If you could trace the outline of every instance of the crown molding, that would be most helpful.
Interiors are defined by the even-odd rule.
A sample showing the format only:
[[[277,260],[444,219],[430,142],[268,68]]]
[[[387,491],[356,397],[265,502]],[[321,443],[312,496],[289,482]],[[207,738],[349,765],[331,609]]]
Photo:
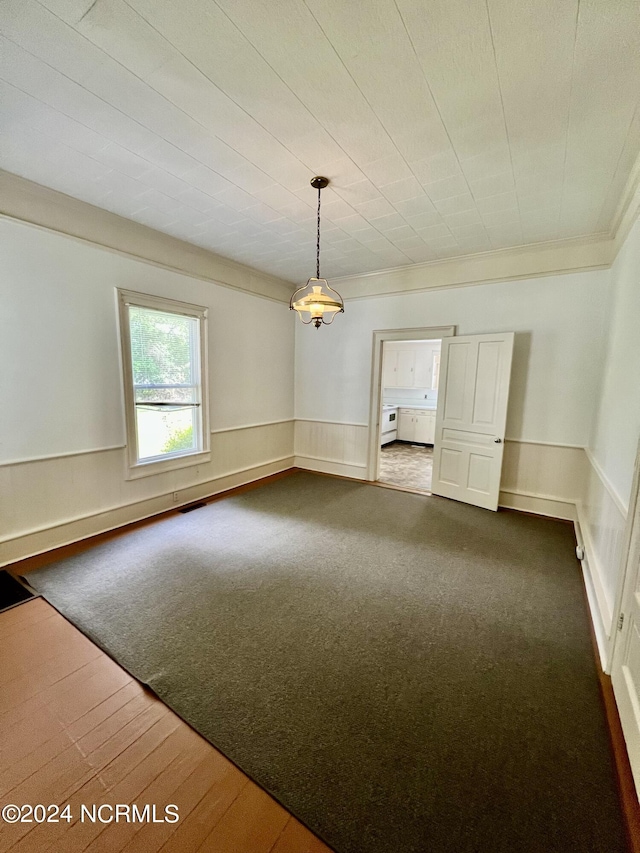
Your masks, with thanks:
[[[588,237],[533,244],[411,265],[403,267],[332,279],[332,283],[347,300],[514,280],[609,268],[614,258],[614,242],[607,233]]]
[[[635,163],[619,202],[613,222],[612,232],[614,244],[614,260],[624,243],[631,229],[640,215],[640,154]]]
[[[0,216],[57,233],[185,275],[288,304],[293,284],[252,268],[8,172],[0,170]],[[640,212],[640,156],[632,171],[617,208],[612,231],[590,236],[519,246],[331,279],[345,299],[349,300],[531,278],[610,268]]]
[[[120,216],[0,169],[0,216],[64,235],[137,260],[141,260],[178,273],[288,304],[293,286],[282,280]]]

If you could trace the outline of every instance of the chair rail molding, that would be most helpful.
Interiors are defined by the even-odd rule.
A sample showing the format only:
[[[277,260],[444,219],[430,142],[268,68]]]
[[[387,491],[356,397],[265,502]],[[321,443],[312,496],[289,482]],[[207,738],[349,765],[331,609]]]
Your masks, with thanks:
[[[291,419],[216,431],[211,434],[211,461],[135,480],[124,481],[125,448],[119,447],[26,460],[0,467],[0,516],[3,520],[3,534],[0,540],[0,565],[4,565],[150,516],[287,469],[294,466],[294,421]],[[73,483],[73,488],[60,488],[61,483]]]

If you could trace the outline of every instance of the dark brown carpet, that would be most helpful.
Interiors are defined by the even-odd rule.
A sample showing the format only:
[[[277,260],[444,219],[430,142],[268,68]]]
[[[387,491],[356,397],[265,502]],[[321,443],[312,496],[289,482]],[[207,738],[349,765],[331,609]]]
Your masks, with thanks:
[[[51,602],[340,853],[566,853],[570,851],[618,853],[627,849],[570,525],[508,512],[496,514],[448,501],[300,472],[255,490],[152,525],[29,575],[29,580]]]

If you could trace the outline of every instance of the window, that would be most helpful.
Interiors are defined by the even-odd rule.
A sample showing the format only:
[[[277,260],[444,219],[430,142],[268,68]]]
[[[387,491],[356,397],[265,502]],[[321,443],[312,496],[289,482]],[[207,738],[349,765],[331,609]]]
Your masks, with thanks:
[[[122,345],[129,470],[130,477],[138,477],[208,460],[209,450],[206,368],[206,308],[127,291],[119,291],[121,341]]]

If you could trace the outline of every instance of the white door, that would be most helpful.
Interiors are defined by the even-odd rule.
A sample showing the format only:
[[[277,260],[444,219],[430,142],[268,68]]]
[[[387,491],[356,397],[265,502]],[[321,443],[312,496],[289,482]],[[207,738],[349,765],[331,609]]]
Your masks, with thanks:
[[[636,460],[629,512],[631,529],[627,535],[629,544],[628,554],[625,560],[625,576],[622,600],[622,624],[611,626],[616,635],[611,673],[612,683],[633,776],[637,792],[640,797],[640,511],[638,466],[640,459],[640,450]]]
[[[443,338],[442,344],[438,403],[434,448],[432,493],[496,511],[498,504],[514,333]]]

